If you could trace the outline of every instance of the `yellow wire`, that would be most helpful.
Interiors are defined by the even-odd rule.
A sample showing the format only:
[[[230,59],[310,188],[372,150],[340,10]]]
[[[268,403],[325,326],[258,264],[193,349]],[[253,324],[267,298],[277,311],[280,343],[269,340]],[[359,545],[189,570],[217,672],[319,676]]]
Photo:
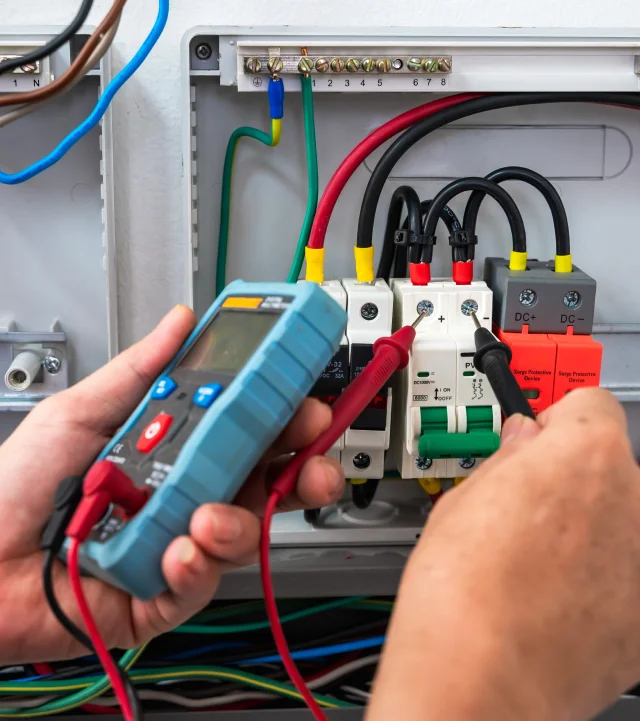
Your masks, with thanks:
[[[271,147],[275,147],[280,143],[281,137],[281,133],[282,119],[271,119]]]

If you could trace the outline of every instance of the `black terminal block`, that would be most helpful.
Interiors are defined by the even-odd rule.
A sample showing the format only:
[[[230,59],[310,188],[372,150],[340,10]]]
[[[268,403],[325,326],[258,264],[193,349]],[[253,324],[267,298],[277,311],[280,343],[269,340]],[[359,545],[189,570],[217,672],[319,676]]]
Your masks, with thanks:
[[[545,262],[534,260],[527,261],[527,271],[513,271],[509,269],[509,261],[504,258],[489,257],[485,260],[484,279],[493,292],[493,322],[504,332],[521,332],[526,324],[530,333],[566,334],[568,328],[572,327],[575,334],[590,335],[593,329],[596,289],[596,281],[574,265],[572,273],[555,273],[553,261]]]
[[[385,431],[387,423],[387,410],[389,390],[392,384],[392,378],[385,385],[350,427],[354,430],[379,431]],[[364,369],[373,358],[373,346],[369,344],[361,344],[353,343],[351,348],[350,378],[352,382]]]

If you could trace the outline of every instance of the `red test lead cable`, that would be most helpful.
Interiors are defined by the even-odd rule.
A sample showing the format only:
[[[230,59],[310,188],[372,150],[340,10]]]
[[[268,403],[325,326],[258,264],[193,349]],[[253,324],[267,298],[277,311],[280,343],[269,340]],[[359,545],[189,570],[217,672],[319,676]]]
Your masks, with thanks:
[[[409,361],[409,353],[415,338],[417,325],[426,316],[426,312],[421,314],[412,326],[403,327],[390,337],[378,339],[373,346],[374,357],[362,372],[345,390],[332,407],[333,418],[331,426],[310,445],[295,456],[287,465],[273,486],[264,514],[260,545],[261,576],[264,600],[276,647],[282,659],[283,664],[295,686],[304,699],[317,721],[327,721],[324,713],[308,689],[291,656],[279,617],[271,577],[269,552],[271,523],[279,503],[292,493],[303,465],[313,456],[324,455],[359,416],[395,371],[405,368]]]

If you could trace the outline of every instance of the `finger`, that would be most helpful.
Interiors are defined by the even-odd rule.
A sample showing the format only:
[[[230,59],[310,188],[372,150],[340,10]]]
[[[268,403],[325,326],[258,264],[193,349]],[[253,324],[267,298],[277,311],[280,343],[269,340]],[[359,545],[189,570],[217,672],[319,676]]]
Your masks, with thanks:
[[[587,389],[578,389],[570,393],[561,400],[540,414],[537,419],[539,425],[544,428],[570,425],[575,426],[600,422],[608,420],[619,426],[620,430],[626,433],[627,427],[625,414],[621,405],[611,393],[601,388],[591,388]]]
[[[234,565],[246,565],[256,562],[260,537],[260,521],[256,515],[241,507],[216,504],[208,504],[197,509],[192,518],[190,526],[191,537],[206,554]]]
[[[537,436],[541,432],[541,427],[533,420],[520,414],[515,414],[506,420],[503,426],[501,436],[501,449],[509,444],[520,443],[524,442]]]
[[[331,505],[339,500],[344,490],[345,484],[344,472],[340,464],[332,458],[320,456],[309,459],[303,466],[294,492],[279,505],[279,510],[284,511],[302,510],[308,508],[318,508]],[[241,490],[236,500],[237,504],[260,516],[264,510],[272,484],[289,459],[280,459],[273,462],[262,472],[252,477]]]
[[[122,353],[107,365],[66,392],[60,399],[68,403],[76,423],[88,426],[99,434],[110,434],[124,422],[148,391],[151,384],[174,357],[195,325],[195,316],[188,307],[179,305],[166,315],[157,327],[141,341]]]
[[[172,542],[163,556],[162,568],[169,590],[150,602],[134,601],[132,607],[132,625],[135,630],[137,644],[146,641],[150,638],[169,631],[187,620],[209,603],[219,585],[221,574],[221,563],[210,557],[190,537],[182,536]]]
[[[294,417],[266,455],[265,458],[269,459],[304,448],[315,440],[331,423],[332,415],[330,407],[314,398],[306,398]]]

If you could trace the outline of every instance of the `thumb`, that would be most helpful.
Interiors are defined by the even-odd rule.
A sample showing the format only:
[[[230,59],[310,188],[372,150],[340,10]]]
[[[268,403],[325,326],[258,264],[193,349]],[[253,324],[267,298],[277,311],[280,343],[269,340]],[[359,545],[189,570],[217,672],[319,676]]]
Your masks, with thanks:
[[[504,424],[501,436],[501,446],[503,447],[509,444],[524,442],[534,438],[540,433],[541,429],[539,425],[532,419],[520,414],[515,414],[507,419]]]

